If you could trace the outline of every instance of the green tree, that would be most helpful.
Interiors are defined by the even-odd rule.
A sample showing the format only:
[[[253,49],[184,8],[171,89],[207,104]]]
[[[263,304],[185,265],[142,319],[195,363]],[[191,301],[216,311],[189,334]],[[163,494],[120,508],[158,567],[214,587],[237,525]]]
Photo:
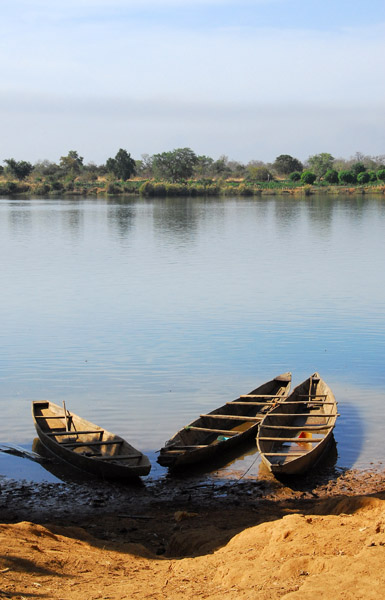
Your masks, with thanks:
[[[70,175],[74,176],[80,173],[83,167],[83,157],[79,156],[77,151],[73,150],[70,150],[67,156],[61,156],[59,165],[61,169],[66,175]]]
[[[359,173],[362,173],[366,171],[366,168],[363,162],[357,162],[353,164],[352,164],[350,168],[350,171],[354,173],[357,177]]]
[[[381,181],[385,181],[385,169],[381,169],[377,171],[377,179]]]
[[[327,183],[332,184],[337,184],[339,180],[337,170],[333,169],[328,169],[324,176],[324,179]]]
[[[153,168],[156,176],[174,182],[180,181],[191,177],[198,159],[195,153],[189,148],[180,148],[172,151],[157,154],[153,156]]]
[[[289,179],[294,182],[295,181],[299,181],[301,178],[301,173],[298,171],[294,171],[289,175]]]
[[[11,157],[10,159],[5,159],[4,161],[7,165],[6,171],[19,180],[23,180],[30,175],[33,170],[33,166],[30,162],[24,161],[17,161]]]
[[[141,159],[136,160],[136,170],[137,174],[144,177],[151,178],[153,174],[153,157],[146,153],[141,155]]]
[[[286,175],[295,171],[302,171],[303,167],[302,163],[297,159],[289,155],[280,155],[276,158],[274,164],[273,162],[273,167],[278,174]]]
[[[212,158],[205,155],[197,156],[197,161],[194,168],[194,174],[198,177],[206,177],[210,176],[212,168],[214,161]]]
[[[316,174],[308,170],[304,171],[303,171],[301,175],[301,183],[306,184],[310,184],[310,185],[314,183],[317,177]]]
[[[369,173],[365,171],[362,171],[357,174],[357,182],[361,184],[365,184],[369,182],[370,180],[370,175]]]
[[[88,164],[84,165],[83,170],[83,174],[85,178],[89,178],[94,181],[96,181],[98,177],[98,176],[102,176],[106,174],[107,172],[106,167],[104,164],[100,165],[97,165],[97,164],[93,162],[89,162]]]
[[[136,175],[136,162],[127,151],[123,149],[119,149],[119,150],[114,158],[109,158],[106,162],[106,167],[108,172],[112,172],[116,177],[125,181],[129,179],[132,175]]]
[[[260,166],[248,165],[247,168],[248,175],[247,179],[254,181],[261,181],[259,182],[272,181],[273,179],[271,172],[266,168],[268,167]]]
[[[310,156],[307,162],[311,170],[320,178],[324,176],[328,170],[333,169],[334,158],[331,154],[327,153],[321,153],[316,155]]]
[[[244,164],[234,160],[232,161],[228,161],[227,166],[230,170],[231,175],[234,177],[240,178],[245,176],[246,174],[246,168]]]
[[[231,169],[229,166],[229,161],[227,156],[223,155],[213,162],[212,167],[212,169],[213,175],[222,176],[230,175],[231,171]]]
[[[339,172],[338,176],[341,183],[356,183],[356,177],[354,173],[353,173],[349,170],[343,170]]]
[[[59,174],[60,169],[58,165],[48,160],[44,160],[34,163],[34,176],[38,175],[44,177],[55,176]]]

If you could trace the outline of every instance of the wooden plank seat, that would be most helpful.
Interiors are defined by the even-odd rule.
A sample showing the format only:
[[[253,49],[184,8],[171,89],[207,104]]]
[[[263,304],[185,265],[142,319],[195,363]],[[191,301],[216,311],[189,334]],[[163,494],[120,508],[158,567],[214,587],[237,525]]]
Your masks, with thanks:
[[[241,416],[243,415],[234,415],[228,414],[230,415],[222,414],[201,414],[200,417],[204,417],[223,420],[230,419],[244,421],[253,421],[257,422],[262,420],[263,417]]]
[[[35,415],[35,418],[38,419],[66,419],[66,416],[66,415],[45,416],[43,415]],[[72,417],[68,416],[67,418],[69,419]]]
[[[186,430],[201,431],[206,432],[217,433],[227,435],[236,435],[240,433],[239,431],[236,431],[224,429],[218,429],[201,427],[193,426],[186,426],[185,429]]]
[[[260,406],[260,407],[264,405],[276,405],[277,403],[278,402],[266,401],[267,402],[261,401],[233,401],[231,402],[227,402],[226,405],[234,406]]]
[[[65,431],[52,432],[46,434],[51,437],[64,436],[78,435],[89,434],[96,434],[103,435],[104,431],[105,430],[83,430],[85,431],[78,430],[80,431],[72,430],[67,430]]]
[[[184,450],[198,448],[204,448],[209,446],[211,444],[205,444],[201,445],[173,445],[168,448],[169,447],[165,447],[164,450],[167,451],[176,449],[180,450]]]
[[[142,458],[142,454],[132,454],[130,455],[113,455],[111,456],[95,455],[89,458],[91,458],[104,461],[121,460],[136,459]]]
[[[264,424],[263,427],[267,429],[291,430],[301,431],[320,430],[326,430],[332,428],[332,426],[326,424],[320,425],[307,425],[297,426],[275,425],[270,425]],[[302,439],[306,440],[306,438]]]
[[[303,400],[299,400],[297,401],[293,401],[281,402],[283,403],[278,402],[278,404],[289,405],[293,405],[304,404],[314,406],[334,405],[338,403],[332,402],[327,402],[319,400],[320,401]]]
[[[270,417],[278,417],[289,416],[287,417],[305,416],[311,418],[318,418],[323,417],[321,418],[330,419],[331,417],[340,416],[335,414],[315,413],[308,412],[306,413],[277,413],[275,412],[270,414],[269,413],[265,415],[265,418]]]
[[[293,443],[318,443],[324,440],[324,437],[320,438],[297,438],[275,437],[269,437],[265,436],[263,437],[259,437],[260,440],[269,441],[275,441]]]
[[[94,446],[113,445],[122,444],[123,442],[122,440],[119,440],[115,441],[91,441],[87,442],[87,441],[82,442],[77,441],[69,442],[63,442],[62,441],[61,446],[75,447],[86,446]]]
[[[274,395],[268,394],[243,394],[245,395],[240,395],[239,399],[240,398],[279,398],[281,399],[287,397],[287,396]]]
[[[181,449],[170,449],[166,451],[167,453],[174,454],[182,454],[186,452],[186,449],[179,448]]]
[[[288,457],[294,457],[301,456],[307,453],[307,451],[303,451],[305,452],[293,452],[283,453],[279,452],[273,453],[275,452],[268,453],[264,453],[265,456],[270,456],[275,457],[273,456]]]

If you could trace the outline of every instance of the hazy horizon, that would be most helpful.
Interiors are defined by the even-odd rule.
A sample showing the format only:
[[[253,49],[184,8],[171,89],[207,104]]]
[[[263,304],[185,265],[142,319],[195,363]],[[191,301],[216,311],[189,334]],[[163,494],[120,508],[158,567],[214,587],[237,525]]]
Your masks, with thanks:
[[[5,0],[2,4],[0,67],[2,74],[0,85],[1,160],[12,157],[33,162],[46,159],[56,162],[71,149],[76,149],[86,162],[102,163],[122,146],[136,158],[180,147],[191,147],[196,153],[218,158],[221,154],[244,163],[254,160],[273,162],[278,154],[289,154],[303,161],[313,154],[329,152],[336,157],[350,158],[357,152],[372,155],[385,154],[385,94],[383,57],[385,53],[385,3],[373,0],[369,7],[356,0],[335,2],[317,0],[306,4],[297,0],[140,0],[35,0]]]

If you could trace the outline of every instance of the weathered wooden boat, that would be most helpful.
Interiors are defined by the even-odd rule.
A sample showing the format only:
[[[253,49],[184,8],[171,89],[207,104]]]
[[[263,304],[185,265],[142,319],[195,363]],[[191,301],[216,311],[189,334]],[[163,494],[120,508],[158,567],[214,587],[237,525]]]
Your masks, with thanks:
[[[49,401],[32,401],[32,414],[36,430],[41,443],[56,457],[77,468],[101,478],[127,480],[147,475],[151,468],[150,460],[144,454],[137,450],[122,438],[68,411],[65,406],[61,407]]]
[[[207,414],[203,414],[197,419],[176,433],[161,449],[157,460],[163,466],[174,468],[209,460],[222,453],[242,444],[246,440],[255,436],[258,427],[264,415],[277,401],[289,393],[291,381],[291,373],[284,373],[265,383],[253,390],[249,393],[229,402]]]
[[[263,462],[274,475],[296,475],[305,473],[318,462],[329,446],[333,438],[333,431],[338,414],[336,400],[330,388],[322,379],[318,373],[314,373],[312,376],[297,386],[289,396],[281,401],[265,416],[259,427],[256,439],[258,448]]]

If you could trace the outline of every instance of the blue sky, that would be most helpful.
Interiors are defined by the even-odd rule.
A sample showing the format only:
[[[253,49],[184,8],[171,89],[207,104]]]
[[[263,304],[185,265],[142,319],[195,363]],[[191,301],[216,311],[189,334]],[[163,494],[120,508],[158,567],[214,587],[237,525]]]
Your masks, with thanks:
[[[11,157],[33,161],[47,159],[55,161],[74,148],[89,162],[102,163],[122,146],[135,157],[187,146],[199,154],[206,154],[216,158],[221,155],[244,162],[251,160],[273,161],[278,154],[287,153],[304,160],[311,154],[327,152],[348,158],[357,151],[373,155],[385,154],[385,2],[378,0],[367,2],[336,0],[190,0],[1,0],[2,16],[0,26],[0,159]]]

